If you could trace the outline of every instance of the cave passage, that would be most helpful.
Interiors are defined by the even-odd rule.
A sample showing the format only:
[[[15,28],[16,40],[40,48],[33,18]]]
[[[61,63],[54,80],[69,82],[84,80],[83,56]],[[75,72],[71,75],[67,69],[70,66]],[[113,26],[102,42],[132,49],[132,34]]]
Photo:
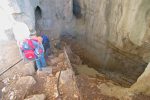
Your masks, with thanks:
[[[38,32],[40,32],[40,26],[39,23],[40,25],[40,20],[42,17],[42,11],[40,7],[38,6],[37,6],[34,13],[35,15],[35,30]]]

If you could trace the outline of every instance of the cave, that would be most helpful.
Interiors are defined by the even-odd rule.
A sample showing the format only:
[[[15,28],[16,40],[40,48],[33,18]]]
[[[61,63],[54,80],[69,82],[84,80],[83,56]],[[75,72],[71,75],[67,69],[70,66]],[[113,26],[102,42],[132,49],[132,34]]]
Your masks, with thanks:
[[[37,20],[41,18],[42,18],[42,12],[40,7],[38,5],[35,10],[35,20]]]
[[[35,17],[35,29],[39,34],[40,30],[39,23],[41,22],[39,22],[42,17],[42,11],[40,7],[38,5],[35,9],[34,13]]]
[[[20,59],[18,48],[19,43],[13,35],[14,34],[13,29],[15,24],[18,23],[24,24],[24,26],[28,28],[26,31],[18,29],[19,31],[15,35],[20,33],[29,38],[31,37],[27,33],[37,32],[38,37],[42,32],[48,37],[51,45],[52,52],[48,59],[48,67],[52,67],[55,74],[49,75],[38,72],[32,69],[32,62],[28,63],[21,62],[10,70],[0,77],[2,80],[8,77],[14,79],[13,74],[21,72],[27,76],[33,76],[37,81],[37,83],[33,89],[31,88],[30,92],[23,95],[23,100],[28,95],[35,93],[35,94],[42,93],[43,90],[39,91],[37,87],[43,85],[49,87],[52,82],[52,87],[59,88],[57,83],[60,83],[57,79],[62,73],[64,75],[60,81],[61,83],[66,82],[65,85],[69,84],[70,78],[72,78],[70,84],[73,80],[74,85],[77,89],[78,93],[73,92],[71,87],[70,91],[75,94],[67,95],[69,99],[79,97],[78,92],[82,98],[86,100],[98,99],[111,100],[121,99],[128,100],[128,98],[139,98],[143,99],[148,96],[150,99],[150,87],[149,83],[150,71],[150,45],[149,41],[150,35],[149,23],[150,15],[149,13],[150,9],[150,0],[134,0],[132,1],[128,0],[124,1],[116,0],[96,0],[98,1],[90,0],[39,0],[29,1],[14,1],[11,5],[5,2],[6,9],[3,5],[0,5],[0,13],[1,15],[0,20],[7,22],[6,25],[1,23],[0,32],[0,41],[3,41],[0,44],[4,49],[0,49],[0,68],[2,72],[15,62]],[[65,55],[69,68],[62,68],[59,66],[65,66],[66,62],[61,62],[60,58]],[[44,87],[46,95],[51,99],[50,91]],[[64,91],[69,93],[67,88],[65,87]],[[38,83],[42,78],[46,80]],[[61,93],[54,93],[57,97]],[[1,37],[6,37],[4,42]],[[66,53],[66,47],[69,52]],[[19,69],[21,65],[23,69]],[[65,98],[65,94],[61,95]],[[7,36],[11,33],[10,37]],[[57,71],[57,67],[59,67]]]
[[[81,12],[81,8],[80,4],[78,0],[73,0],[73,9],[72,7],[73,11],[73,15],[77,18],[81,18],[82,16]]]

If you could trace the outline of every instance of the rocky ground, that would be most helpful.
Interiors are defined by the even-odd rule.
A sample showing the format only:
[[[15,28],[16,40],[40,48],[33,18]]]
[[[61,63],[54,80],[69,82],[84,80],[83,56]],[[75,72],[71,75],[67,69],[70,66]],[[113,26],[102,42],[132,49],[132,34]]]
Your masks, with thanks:
[[[81,63],[87,65],[88,65],[88,67],[94,68],[96,70],[100,73],[102,73],[110,79],[114,81],[116,81],[114,82],[124,87],[129,87],[137,80],[134,80],[131,78],[124,76],[126,75],[115,73],[117,72],[113,72],[106,70],[97,68],[99,67],[93,63],[90,62],[87,58],[84,52],[84,48],[78,43],[77,42],[75,39],[75,37],[70,35],[71,36],[65,35],[63,36],[62,37],[62,44],[67,44],[71,49],[73,53],[69,54],[71,62],[75,64],[76,64],[80,65]],[[75,68],[74,70],[76,70]],[[75,59],[72,59],[73,58]]]
[[[73,36],[63,36],[62,39],[62,43],[63,41],[66,46],[66,44],[69,45],[68,50],[67,49],[69,58],[74,70],[75,71],[77,84],[80,92],[80,94],[83,100],[123,100],[150,100],[150,96],[148,96],[135,90],[133,93],[132,88],[130,88],[135,80],[133,80],[122,75],[115,73],[110,72],[103,70],[95,70],[94,64],[90,63],[90,61],[86,60],[86,54],[85,56],[83,50],[85,49],[81,47],[75,40]]]
[[[129,88],[122,87],[125,82],[126,81],[122,81],[122,84],[118,83],[118,82],[113,80],[104,73],[101,73],[93,68],[88,66],[92,63],[87,62],[87,64],[80,59],[84,59],[83,51],[81,47],[74,42],[74,44],[72,45],[67,46],[67,43],[65,38],[65,41],[62,41],[61,48],[60,50],[56,49],[53,49],[53,54],[51,54],[47,60],[47,62],[48,66],[41,71],[35,71],[34,68],[33,63],[27,63],[21,72],[25,72],[22,74],[16,74],[12,76],[14,77],[8,77],[2,80],[0,85],[2,89],[2,100],[150,100],[150,97],[140,93],[131,92]],[[112,75],[114,74],[110,74],[108,75]],[[75,48],[71,47],[74,46]],[[73,50],[69,49],[72,48]]]
[[[72,77],[73,76],[73,72],[69,66],[65,54],[62,49],[62,51],[61,51],[54,55],[51,55],[47,61],[48,65],[48,67],[44,68],[43,71],[38,71],[29,76],[29,75],[26,76],[16,75],[12,78],[7,78],[3,80],[4,86],[2,89],[2,100],[43,100],[54,100],[58,99],[59,100],[63,99],[68,100],[78,100],[79,96],[79,95],[75,86],[75,82]],[[30,66],[33,67],[35,66]],[[60,72],[61,70],[61,74]]]
[[[75,55],[70,49],[69,46],[67,49],[71,63],[75,72],[76,72],[76,79],[77,85],[79,89],[80,94],[82,98],[82,100],[119,100],[116,98],[111,96],[105,95],[102,94],[101,90],[97,87],[98,83],[108,83],[106,82],[111,81],[113,84],[114,82],[110,80],[107,77],[106,78],[104,74],[99,74],[98,72],[91,68],[87,68],[89,67],[87,65],[83,65],[81,60],[79,56]]]

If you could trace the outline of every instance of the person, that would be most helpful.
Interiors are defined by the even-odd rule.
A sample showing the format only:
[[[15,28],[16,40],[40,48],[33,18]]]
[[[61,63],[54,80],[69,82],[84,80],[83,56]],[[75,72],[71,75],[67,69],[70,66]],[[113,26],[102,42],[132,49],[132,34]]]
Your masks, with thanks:
[[[42,38],[42,40],[43,38],[42,43],[44,47],[45,53],[45,58],[48,59],[48,57],[50,54],[50,42],[48,36],[43,33],[41,33]]]
[[[45,67],[46,67],[46,62],[44,56],[44,48],[42,44],[42,37],[38,37],[35,35],[33,36],[31,36],[32,42],[35,47],[34,51],[35,55],[35,57],[36,65],[39,71],[43,70],[41,69]]]

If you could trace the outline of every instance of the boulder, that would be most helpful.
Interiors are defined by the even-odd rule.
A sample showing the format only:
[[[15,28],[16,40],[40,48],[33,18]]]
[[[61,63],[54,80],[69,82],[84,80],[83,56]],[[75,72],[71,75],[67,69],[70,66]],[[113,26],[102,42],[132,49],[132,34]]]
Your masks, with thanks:
[[[30,86],[36,83],[35,79],[31,76],[24,76],[26,77],[21,77],[21,78],[17,80],[16,85],[25,85],[29,87]]]
[[[3,94],[2,100],[23,100],[25,96],[28,92],[31,87],[36,83],[35,79],[31,76],[27,76],[19,78],[16,82],[11,83],[7,88],[5,92],[5,94]]]
[[[52,76],[52,67],[46,67],[41,69],[43,70],[41,71],[37,70],[37,74],[38,76],[42,76],[46,77],[48,74],[48,76]]]
[[[61,59],[57,57],[53,58],[55,59],[51,59],[50,64],[51,62],[51,66],[55,65],[59,62],[61,62]]]
[[[23,100],[45,100],[46,98],[47,97],[43,94],[38,94],[30,96]]]
[[[26,64],[23,66],[24,67],[20,69],[20,73],[24,76],[29,76],[34,74],[35,72],[34,63],[32,62],[30,62]]]
[[[43,72],[48,74],[52,74],[52,67],[44,67],[46,68],[42,68],[42,70]]]
[[[60,53],[62,54],[59,54],[58,58],[63,59],[61,60],[65,59],[64,54],[65,53]]]
[[[137,82],[132,85],[130,89],[135,93],[142,93],[148,95],[150,95],[150,83],[149,85],[150,81],[149,79],[150,77],[150,63],[149,63],[145,70],[142,74],[137,80]]]

